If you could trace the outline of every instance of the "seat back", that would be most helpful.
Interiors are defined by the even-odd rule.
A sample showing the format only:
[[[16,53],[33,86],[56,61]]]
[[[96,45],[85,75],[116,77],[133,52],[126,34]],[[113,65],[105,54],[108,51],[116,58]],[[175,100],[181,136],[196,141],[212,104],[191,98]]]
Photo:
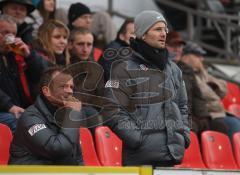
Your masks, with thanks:
[[[8,164],[9,156],[9,152],[10,144],[12,140],[12,133],[9,127],[5,125],[0,123],[0,165],[6,165]]]
[[[240,104],[230,104],[228,107],[228,112],[235,115],[235,116],[240,118]]]
[[[225,109],[228,109],[229,105],[234,104],[240,104],[240,89],[237,84],[229,82],[227,82],[227,93],[223,99],[222,98],[222,102],[223,104]]]
[[[95,131],[95,135],[96,147],[98,155],[100,161],[103,166],[121,166],[122,164],[122,141],[118,138],[116,134],[111,131],[107,126],[98,126]]]
[[[206,167],[203,162],[200,150],[198,139],[196,134],[192,131],[190,133],[191,142],[190,145],[185,151],[184,157],[181,163],[182,164],[175,166],[178,168],[200,168],[205,169]]]
[[[79,133],[80,131],[80,143],[82,151],[83,159],[85,165],[88,166],[101,166],[100,162],[99,161],[96,153],[92,136],[90,130],[87,128],[80,128]]]
[[[240,132],[237,133],[236,132],[233,136],[233,141],[234,155],[237,163],[240,169]]]
[[[204,131],[201,136],[203,158],[206,166],[211,169],[238,169],[238,168],[234,159],[234,158],[230,141],[227,135],[218,132],[212,131]]]

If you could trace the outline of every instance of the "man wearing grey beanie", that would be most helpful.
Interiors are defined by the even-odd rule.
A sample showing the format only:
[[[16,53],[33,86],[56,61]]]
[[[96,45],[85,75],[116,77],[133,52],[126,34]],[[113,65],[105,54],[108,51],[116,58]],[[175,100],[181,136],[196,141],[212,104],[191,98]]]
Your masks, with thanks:
[[[164,17],[161,13],[154,11],[143,11],[135,17],[134,23],[136,39],[131,39],[131,48],[125,48],[125,52],[119,52],[118,55],[124,57],[113,63],[110,78],[105,85],[106,91],[106,97],[110,98],[116,103],[114,111],[118,111],[109,120],[108,124],[111,128],[123,141],[123,165],[130,165],[173,166],[180,163],[183,157],[185,149],[189,146],[190,141],[189,136],[190,130],[188,120],[187,98],[185,85],[182,79],[182,73],[175,63],[168,60],[168,52],[165,46],[165,42],[167,33],[167,23]]]

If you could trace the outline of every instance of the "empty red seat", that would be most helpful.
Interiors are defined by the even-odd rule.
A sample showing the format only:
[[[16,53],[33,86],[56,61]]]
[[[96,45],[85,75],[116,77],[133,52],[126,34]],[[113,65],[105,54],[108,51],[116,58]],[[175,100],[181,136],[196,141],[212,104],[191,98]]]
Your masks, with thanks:
[[[2,165],[6,165],[8,164],[9,156],[9,152],[10,144],[12,140],[12,133],[9,127],[5,125],[0,123],[0,164]]]
[[[230,104],[228,107],[228,112],[235,115],[235,116],[240,118],[240,104]]]
[[[240,132],[237,133],[236,132],[233,136],[233,141],[234,155],[237,163],[240,169]]]
[[[240,89],[237,84],[229,82],[227,82],[227,94],[225,96],[222,100],[223,106],[224,104],[225,109],[228,109],[229,105],[232,104],[240,104]]]
[[[98,155],[100,161],[103,166],[121,166],[122,164],[122,142],[115,133],[114,133],[106,126],[98,126],[95,131],[95,135],[96,147]]]
[[[227,135],[224,134],[219,132],[211,131],[204,131],[201,136],[202,148],[203,159],[204,161],[206,166],[211,169],[238,169],[238,167],[236,163],[234,158],[230,141]]]
[[[203,162],[200,150],[198,139],[196,134],[192,131],[190,133],[191,142],[189,147],[188,148],[185,152],[184,157],[180,165],[175,166],[175,167],[180,168],[200,168],[205,169],[206,167]]]
[[[99,161],[96,153],[92,136],[90,130],[86,128],[80,128],[79,133],[80,131],[80,143],[82,151],[83,159],[85,165],[88,166],[101,166],[100,162]]]

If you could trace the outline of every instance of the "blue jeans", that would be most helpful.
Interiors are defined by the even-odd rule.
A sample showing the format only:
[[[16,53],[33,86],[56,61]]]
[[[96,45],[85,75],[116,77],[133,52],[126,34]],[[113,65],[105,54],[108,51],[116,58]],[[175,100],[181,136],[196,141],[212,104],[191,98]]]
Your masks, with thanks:
[[[228,116],[227,116],[223,118],[225,123],[228,127],[228,135],[232,141],[233,134],[240,131],[240,118]]]
[[[12,113],[8,113],[0,112],[0,123],[7,125],[12,131],[14,133],[16,129],[17,120],[16,118]]]

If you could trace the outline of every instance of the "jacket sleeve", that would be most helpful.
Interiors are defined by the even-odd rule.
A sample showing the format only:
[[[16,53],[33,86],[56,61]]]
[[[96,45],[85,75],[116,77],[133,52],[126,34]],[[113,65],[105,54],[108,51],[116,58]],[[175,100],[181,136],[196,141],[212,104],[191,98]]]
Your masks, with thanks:
[[[221,79],[216,78],[213,76],[208,74],[208,82],[207,82],[208,84],[220,98],[222,98],[226,95],[227,91],[227,85],[226,81],[225,81]]]
[[[181,75],[180,82],[180,86],[178,90],[178,106],[181,113],[182,119],[184,126],[184,134],[185,144],[185,148],[188,148],[190,143],[190,135],[189,118],[188,114],[187,99],[187,94],[186,90],[185,83],[182,78],[182,73]]]
[[[79,128],[64,128],[64,125],[59,131],[55,131],[51,128],[49,126],[47,123],[35,115],[33,114],[32,114],[27,117],[22,116],[20,119],[19,124],[22,129],[23,134],[26,139],[25,143],[24,141],[26,147],[34,154],[41,157],[44,157],[50,160],[55,160],[59,158],[74,154],[75,149],[76,151],[76,146],[79,141]]]
[[[10,108],[14,105],[11,100],[11,99],[5,92],[0,89],[0,110],[1,112],[5,111],[3,112],[8,112]]]
[[[30,56],[29,55],[26,59],[25,57],[25,61],[27,65],[26,74],[28,78],[29,81],[37,83],[40,81],[40,78],[42,74],[42,72],[48,68],[48,61],[45,59],[40,55],[33,49],[31,49]]]
[[[114,110],[116,110],[115,114],[113,115],[108,123],[108,124],[121,139],[122,139],[125,146],[131,148],[131,149],[135,149],[141,145],[142,139],[142,131],[137,125],[135,121],[131,116],[128,110],[129,102],[129,98],[131,95],[131,90],[122,80],[130,79],[127,72],[125,67],[121,67],[123,66],[121,64],[120,66],[113,70],[112,74],[111,79],[106,82],[105,89],[105,96],[111,100],[115,103],[113,111]]]

